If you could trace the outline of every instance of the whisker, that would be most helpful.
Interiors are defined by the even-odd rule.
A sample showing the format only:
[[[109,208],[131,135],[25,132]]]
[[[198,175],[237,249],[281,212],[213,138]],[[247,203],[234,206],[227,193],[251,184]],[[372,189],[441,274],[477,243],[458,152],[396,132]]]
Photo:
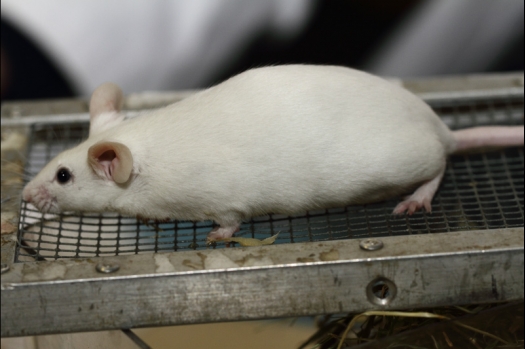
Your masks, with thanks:
[[[1,159],[2,163],[2,166],[4,170],[6,169],[10,172],[15,173],[19,173],[21,172],[26,174],[35,176],[37,174],[30,171],[24,166],[17,162],[10,161],[5,159]]]
[[[6,167],[8,168],[12,167],[18,169],[22,170],[20,171],[28,172],[29,174],[29,170],[26,169],[26,166],[23,165],[18,162],[6,160],[7,159],[2,159],[2,167]]]
[[[13,197],[9,196],[5,198],[3,198],[0,200],[0,204],[3,204],[11,200],[12,198]]]

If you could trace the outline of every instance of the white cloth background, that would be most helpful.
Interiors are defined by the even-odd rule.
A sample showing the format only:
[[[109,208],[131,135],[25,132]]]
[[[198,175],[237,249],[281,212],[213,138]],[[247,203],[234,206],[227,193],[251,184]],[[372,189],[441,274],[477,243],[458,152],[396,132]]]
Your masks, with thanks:
[[[2,15],[28,36],[35,40],[62,70],[80,94],[87,96],[102,82],[111,81],[118,83],[126,93],[150,90],[170,90],[203,87],[216,72],[234,60],[254,36],[264,31],[287,38],[298,34],[308,21],[315,9],[315,0],[100,0],[81,1],[60,0],[1,0]],[[523,34],[524,0],[424,0],[377,50],[375,56],[365,66],[366,70],[380,75],[404,77],[482,72],[498,59]]]
[[[284,37],[292,36],[300,30],[307,20],[313,8],[312,0],[133,0],[96,0],[82,1],[60,0],[1,0],[2,16],[9,20],[22,32],[37,42],[40,47],[61,69],[81,94],[88,95],[100,84],[106,81],[113,81],[120,85],[126,93],[148,90],[159,90],[200,87],[211,75],[238,55],[240,50],[257,34],[263,31],[269,31]]]

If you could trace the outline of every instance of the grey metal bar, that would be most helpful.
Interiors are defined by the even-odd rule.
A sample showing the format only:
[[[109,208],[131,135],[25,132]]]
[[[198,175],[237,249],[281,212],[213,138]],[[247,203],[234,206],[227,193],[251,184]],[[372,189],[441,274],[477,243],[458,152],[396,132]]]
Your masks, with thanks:
[[[508,88],[503,88],[484,90],[461,91],[439,92],[432,92],[418,93],[419,96],[428,103],[434,103],[442,101],[448,101],[452,100],[456,102],[467,100],[483,100],[489,98],[498,98],[521,97],[525,94],[523,87],[510,87]],[[62,113],[46,115],[39,115],[29,114],[21,116],[15,115],[16,116],[8,115],[12,112],[11,108],[5,108],[6,115],[2,114],[1,125],[10,127],[28,125],[39,123],[53,124],[72,123],[84,123],[89,121],[89,113],[85,112],[67,113]],[[131,110],[125,111],[127,118],[132,118],[150,111],[154,109],[143,109],[141,110]]]
[[[289,244],[272,246],[153,254],[12,264],[10,271],[2,275],[1,312],[1,337],[168,325],[311,315],[319,314],[364,311],[370,309],[398,309],[451,304],[466,304],[523,299],[524,277],[524,228],[514,228],[494,231],[473,231],[391,237],[383,238],[384,248],[374,251],[360,250],[358,240],[350,240]],[[97,274],[95,266],[100,262],[120,265],[120,269],[112,274]],[[382,283],[390,287],[385,297],[367,293],[370,287]]]

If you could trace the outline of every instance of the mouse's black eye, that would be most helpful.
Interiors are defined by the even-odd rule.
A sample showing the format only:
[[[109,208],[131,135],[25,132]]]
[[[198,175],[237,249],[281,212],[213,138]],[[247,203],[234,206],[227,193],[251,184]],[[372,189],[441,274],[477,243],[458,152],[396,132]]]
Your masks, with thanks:
[[[68,182],[71,178],[71,175],[68,169],[64,168],[60,168],[57,172],[56,176],[57,180],[60,184],[64,184]]]

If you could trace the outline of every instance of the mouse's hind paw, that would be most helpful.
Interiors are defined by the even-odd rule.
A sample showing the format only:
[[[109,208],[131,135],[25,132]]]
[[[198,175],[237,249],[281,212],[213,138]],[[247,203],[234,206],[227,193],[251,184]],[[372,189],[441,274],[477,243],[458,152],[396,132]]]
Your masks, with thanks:
[[[411,197],[403,201],[397,205],[393,211],[393,215],[401,215],[405,213],[405,212],[409,215],[411,215],[424,207],[427,212],[431,212],[431,204],[429,198],[424,198],[422,201],[416,200]]]
[[[443,170],[434,178],[426,182],[422,185],[411,195],[406,198],[396,206],[392,213],[395,215],[400,215],[406,213],[410,215],[423,208],[430,213],[432,208],[431,206],[431,202],[438,188],[444,173],[444,167]]]

